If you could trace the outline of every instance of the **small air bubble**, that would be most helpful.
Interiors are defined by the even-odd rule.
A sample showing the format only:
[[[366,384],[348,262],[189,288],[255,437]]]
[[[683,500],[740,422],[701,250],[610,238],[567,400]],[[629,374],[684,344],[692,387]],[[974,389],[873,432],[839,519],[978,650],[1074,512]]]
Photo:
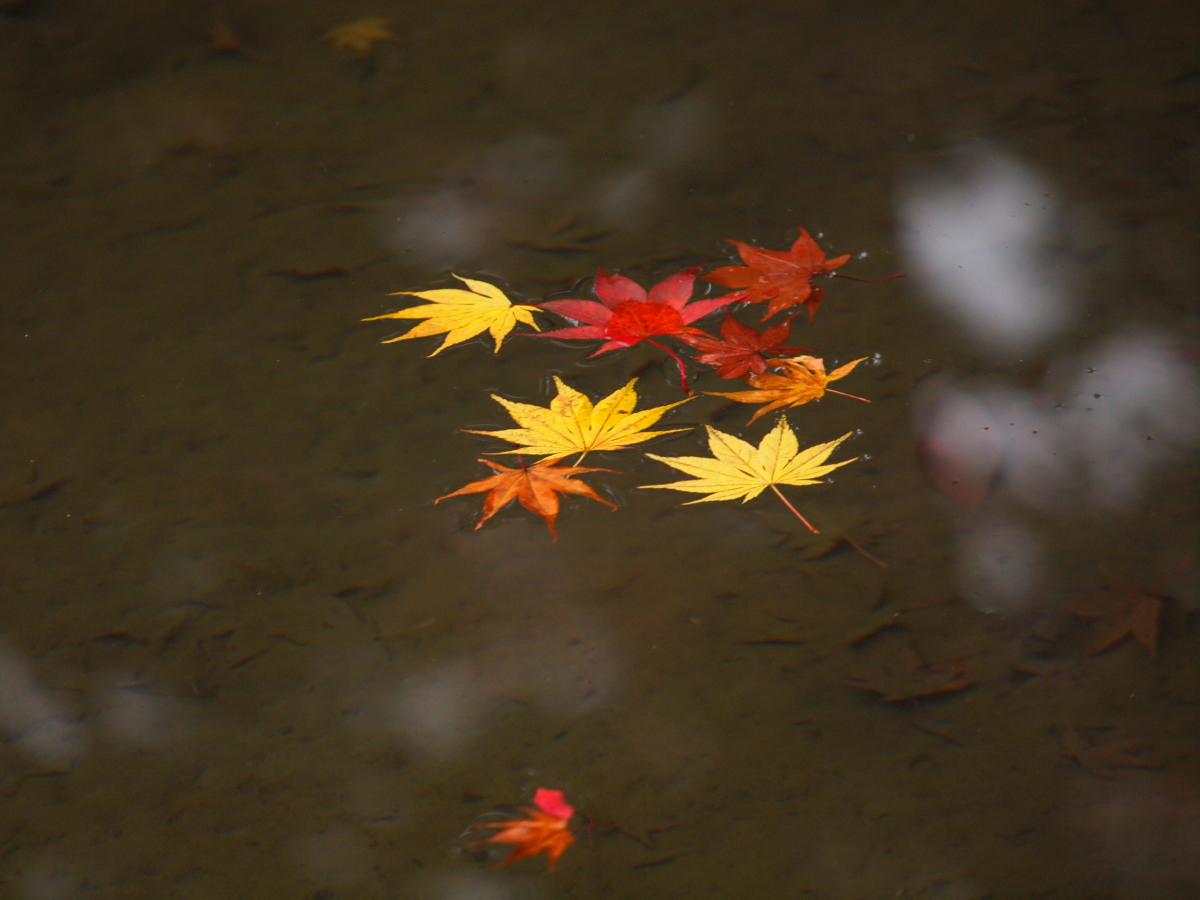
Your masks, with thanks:
[[[868,252],[866,251],[861,251],[857,256],[858,259],[866,259],[868,256]]]
[[[864,461],[868,461],[872,460],[872,454],[864,453],[860,455],[860,459]]]
[[[883,360],[882,354],[876,351],[870,358],[870,364],[877,366],[882,364]]]
[[[853,433],[857,436],[862,436],[864,433],[862,429],[860,428],[856,428]]]

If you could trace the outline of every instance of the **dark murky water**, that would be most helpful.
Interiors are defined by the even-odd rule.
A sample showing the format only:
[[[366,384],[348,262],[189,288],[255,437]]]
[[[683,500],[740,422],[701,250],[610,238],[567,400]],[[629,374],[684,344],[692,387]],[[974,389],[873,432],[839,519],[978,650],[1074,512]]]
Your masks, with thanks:
[[[0,3],[0,200],[4,224],[0,495],[0,871],[6,896],[30,900],[82,897],[507,898],[528,897],[1185,898],[1200,890],[1200,695],[1195,448],[1200,427],[1196,308],[1197,32],[1189,3],[1031,2],[967,10],[959,3],[589,4],[442,4],[229,3],[223,12],[189,3]],[[572,287],[602,266],[650,284],[685,266],[725,260],[729,237],[783,250],[803,225],[858,278],[910,273],[883,285],[830,281],[818,316],[791,336],[835,362],[879,355],[840,383],[872,405],[832,396],[788,413],[804,444],[856,432],[832,484],[784,490],[824,531],[814,538],[773,498],[681,508],[685,495],[636,488],[671,478],[637,448],[588,458],[622,473],[593,479],[621,508],[567,501],[554,544],[540,520],[514,507],[475,531],[480,498],[432,499],[486,473],[475,458],[498,445],[458,430],[509,426],[489,393],[546,404],[553,374],[597,398],[637,375],[644,406],[679,399],[676,372],[646,345],[586,361],[587,347],[513,337],[498,355],[477,341],[428,359],[436,338],[379,346],[389,326],[359,322],[405,303],[388,292],[445,286],[450,271],[496,279],[531,301]],[[542,857],[496,870],[467,831],[498,807],[527,804],[538,786],[561,788],[580,811],[580,838],[549,875]],[[669,415],[665,427],[712,424],[757,442],[774,418],[748,426],[749,408],[703,397]],[[392,16],[397,39],[357,58],[320,37],[355,14]],[[646,445],[663,456],[704,453],[700,429]],[[217,23],[240,39],[244,54],[209,49]],[[734,389],[694,369],[701,390]]]

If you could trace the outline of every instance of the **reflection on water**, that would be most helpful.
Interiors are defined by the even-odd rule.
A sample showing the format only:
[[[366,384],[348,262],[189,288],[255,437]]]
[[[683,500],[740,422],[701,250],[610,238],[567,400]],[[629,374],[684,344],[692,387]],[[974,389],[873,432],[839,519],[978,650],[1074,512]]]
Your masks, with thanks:
[[[347,15],[340,5],[243,3],[221,21],[252,54],[211,45],[213,19],[188,5],[0,3],[0,196],[8,328],[1,330],[0,566],[0,829],[3,893],[24,900],[82,897],[792,897],[1193,897],[1200,888],[1195,451],[1198,411],[1194,174],[1185,155],[1197,82],[1188,6],[1147,15],[1095,3],[1018,4],[994,11],[859,3],[755,8],[606,3],[583,6],[567,21],[557,6],[453,3],[394,12],[396,41],[341,55],[319,39]],[[489,393],[545,405],[556,375],[595,398],[635,377],[646,408],[679,400],[677,372],[642,347],[591,360],[550,340],[463,345],[429,360],[416,342],[385,346],[361,319],[396,308],[387,295],[483,274],[536,301],[605,268],[648,284],[729,251],[725,239],[787,247],[803,225],[831,256],[854,252],[856,277],[909,276],[869,287],[831,278],[817,319],[790,335],[832,362],[875,357],[854,375],[869,404],[825,400],[788,415],[804,446],[850,431],[854,463],[804,498],[825,533],[810,537],[776,501],[681,507],[642,457],[598,455],[621,509],[565,503],[556,544],[536,517],[505,510],[477,532],[468,506],[431,501],[478,475],[476,431],[507,427]],[[550,875],[542,857],[498,870],[471,840],[497,810],[528,804],[538,786],[566,791],[581,833]],[[756,443],[770,424],[709,398],[671,411],[667,428],[711,424]],[[667,457],[704,452],[701,429],[647,444]]]
[[[960,565],[963,590],[990,611],[1021,608],[1044,592],[1045,585],[1034,573],[1042,558],[1038,540],[1019,519],[1055,522],[1066,516],[1129,516],[1145,508],[1152,485],[1175,467],[1188,465],[1199,431],[1200,388],[1193,366],[1180,359],[1169,336],[1136,327],[1055,361],[1043,382],[1027,390],[994,378],[974,385],[932,384],[917,397],[927,409],[920,417],[921,438],[946,492],[973,513],[962,523]],[[1003,522],[977,515],[978,508],[994,490],[1009,501]]]
[[[1074,319],[1076,301],[1062,265],[1054,262],[1051,251],[1055,243],[1061,243],[1062,214],[1055,199],[1055,187],[1028,166],[998,152],[976,148],[952,170],[941,167],[921,174],[910,184],[904,185],[899,207],[906,250],[921,291],[952,318],[984,353],[1005,361],[1035,353],[1059,335]]]

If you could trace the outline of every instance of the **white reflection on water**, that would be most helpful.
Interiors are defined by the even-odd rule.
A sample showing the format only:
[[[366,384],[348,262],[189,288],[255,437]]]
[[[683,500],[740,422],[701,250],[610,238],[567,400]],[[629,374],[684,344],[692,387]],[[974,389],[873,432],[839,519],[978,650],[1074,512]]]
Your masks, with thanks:
[[[0,731],[10,739],[13,745],[40,765],[50,767],[71,765],[85,753],[87,739],[84,729],[72,716],[66,705],[40,686],[22,658],[0,644]]]
[[[1170,335],[1136,324],[1096,338],[1082,348],[1056,353],[1056,342],[1075,318],[1074,275],[1064,259],[1053,256],[1051,245],[1065,238],[1050,182],[1024,163],[987,148],[957,157],[917,177],[899,192],[899,211],[909,267],[920,294],[950,318],[983,353],[998,361],[1048,359],[1042,383],[1027,388],[996,374],[985,381],[928,383],[919,398],[918,431],[935,483],[968,511],[960,517],[957,562],[963,593],[985,610],[1012,610],[1029,605],[1047,584],[1040,528],[1062,516],[1137,514],[1153,481],[1190,452],[1200,431],[1200,385],[1193,370],[1177,358]],[[984,509],[979,509],[989,495],[1001,495]]]
[[[442,872],[428,877],[425,881],[414,888],[414,896],[423,900],[508,900],[519,895],[523,897],[542,896],[542,892],[535,887],[536,882],[526,881],[514,887],[511,879],[500,878],[491,873],[463,872],[446,873]]]
[[[623,666],[609,628],[602,618],[580,607],[554,602],[522,608],[533,611],[502,626],[493,625],[487,644],[407,667],[403,679],[350,694],[345,699],[349,720],[362,732],[392,735],[432,760],[448,761],[471,749],[514,704],[539,710],[545,714],[570,720],[614,704]],[[514,607],[525,602],[513,598]]]
[[[1029,166],[996,151],[983,151],[916,178],[903,189],[899,201],[901,229],[909,274],[922,294],[977,341],[983,352],[1001,359],[1028,353],[1045,345],[1071,323],[1075,309],[1069,280],[1047,251],[1056,236],[1059,211],[1048,182]]]
[[[1025,607],[1044,580],[1043,555],[1040,538],[1019,520],[1008,517],[986,516],[968,524],[960,534],[957,561],[960,583],[969,602],[985,612],[1012,611]]]
[[[1192,369],[1173,359],[1169,336],[1140,329],[1111,336],[1054,364],[1043,386],[1027,390],[996,382],[969,389],[934,386],[925,398],[932,410],[925,423],[925,437],[935,437],[943,454],[953,457],[963,473],[991,469],[1026,505],[1048,513],[1065,508],[1136,509],[1154,473],[1179,460],[1200,434],[1200,386]]]
[[[958,478],[965,506],[974,492],[982,498],[993,479],[997,490],[1026,510],[1044,516],[1086,513],[1137,513],[1155,477],[1187,456],[1200,433],[1200,385],[1192,369],[1173,358],[1169,336],[1140,330],[1109,336],[1053,365],[1042,386],[1026,390],[995,381],[974,387],[930,385],[921,401],[927,410],[921,428],[924,445],[935,446],[942,469]],[[1024,533],[1018,523],[977,515],[963,522],[958,563],[965,591],[984,609],[1010,609],[1021,606],[1037,593],[1039,552],[1033,532]]]

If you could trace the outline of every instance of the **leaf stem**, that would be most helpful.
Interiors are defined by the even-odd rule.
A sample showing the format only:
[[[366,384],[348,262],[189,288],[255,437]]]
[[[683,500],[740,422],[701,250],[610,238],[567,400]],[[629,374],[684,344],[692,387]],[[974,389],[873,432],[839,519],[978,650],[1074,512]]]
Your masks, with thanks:
[[[775,484],[771,484],[770,487],[779,498],[798,519],[809,528],[812,533],[819,533],[819,530],[808,521],[782,493]]]
[[[680,376],[681,386],[685,394],[691,393],[687,383],[686,372],[684,364],[681,358],[674,352],[664,345],[656,341],[649,337],[645,337],[644,340],[667,353],[677,362],[680,370]]]
[[[870,403],[870,400],[862,397],[826,387],[827,392],[836,394],[861,401],[862,402]]]

